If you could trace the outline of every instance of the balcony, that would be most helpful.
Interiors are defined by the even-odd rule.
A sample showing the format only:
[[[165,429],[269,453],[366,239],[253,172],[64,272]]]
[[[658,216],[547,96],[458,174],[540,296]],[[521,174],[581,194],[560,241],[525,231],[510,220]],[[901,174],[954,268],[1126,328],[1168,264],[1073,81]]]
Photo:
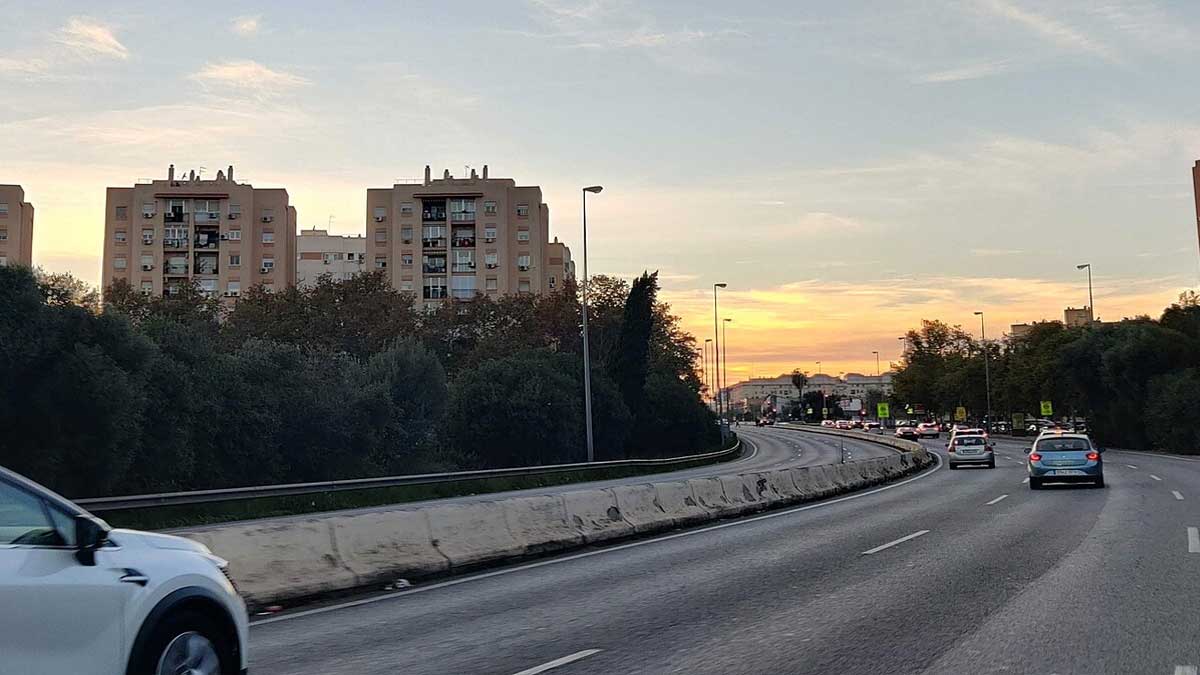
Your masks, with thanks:
[[[182,265],[168,265],[164,271],[165,276],[189,276],[187,264]]]
[[[446,222],[446,213],[445,209],[427,209],[422,211],[422,220],[430,222]]]
[[[476,264],[473,262],[457,262],[452,265],[452,271],[456,273],[473,273],[476,269]]]
[[[434,248],[442,249],[446,248],[446,238],[442,237],[436,238],[423,238],[423,248],[429,249]]]
[[[423,264],[422,269],[423,273],[430,274],[446,274],[446,266],[444,262],[441,264]]]
[[[475,217],[476,215],[474,211],[463,211],[459,212],[453,212],[451,215],[451,221],[457,223],[465,223],[469,222],[471,223],[475,222]]]
[[[448,293],[446,287],[427,287],[429,286],[423,288],[423,299],[444,299],[448,297]]]
[[[476,246],[476,241],[474,237],[455,237],[452,241],[454,247],[463,248],[472,248]]]
[[[183,223],[188,222],[188,214],[181,211],[169,211],[164,214],[164,223]]]
[[[458,300],[473,300],[476,294],[476,289],[453,289],[451,292],[451,297]]]
[[[185,250],[189,248],[189,240],[185,238],[165,238],[163,241],[163,245],[164,249],[180,249]]]

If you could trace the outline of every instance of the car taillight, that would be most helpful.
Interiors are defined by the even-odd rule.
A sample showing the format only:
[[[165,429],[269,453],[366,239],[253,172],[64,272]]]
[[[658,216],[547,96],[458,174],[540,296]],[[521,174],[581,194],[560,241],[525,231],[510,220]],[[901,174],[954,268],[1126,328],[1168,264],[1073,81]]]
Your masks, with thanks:
[[[1086,458],[1091,461],[1097,461],[1099,458],[1099,454],[1095,451],[1087,453]]]
[[[1030,453],[1029,458],[1032,461],[1039,461],[1043,458],[1042,457],[1039,453],[1033,452],[1035,453]]]
[[[948,446],[947,448],[947,452],[951,453],[955,452],[954,446]]]

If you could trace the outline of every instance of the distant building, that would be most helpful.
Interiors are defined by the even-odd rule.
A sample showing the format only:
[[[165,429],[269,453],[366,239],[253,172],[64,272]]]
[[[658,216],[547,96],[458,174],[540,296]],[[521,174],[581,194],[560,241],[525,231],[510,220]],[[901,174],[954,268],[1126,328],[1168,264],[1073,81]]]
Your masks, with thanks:
[[[352,236],[330,235],[327,230],[314,229],[302,230],[297,239],[296,284],[302,287],[312,287],[321,274],[329,274],[336,281],[345,280],[366,269],[366,239],[361,235]]]
[[[432,179],[430,167],[426,165],[424,179],[367,191],[366,233],[368,241],[367,268],[386,271],[397,290],[413,292],[425,308],[435,307],[449,297],[468,301],[479,294],[494,298],[508,294],[553,292],[561,288],[565,279],[575,274],[568,247],[549,236],[549,207],[543,202],[540,186],[518,186],[512,178],[490,178],[485,164],[480,175],[473,169],[467,178],[455,178],[446,170],[441,179]]]
[[[16,264],[32,267],[32,247],[34,216],[34,207],[25,201],[23,188],[18,185],[0,185],[0,265]]]
[[[1064,310],[1064,324],[1069,328],[1087,326],[1091,325],[1095,323],[1092,307],[1074,308],[1069,307]]]
[[[1010,338],[1022,338],[1029,334],[1033,328],[1033,324],[1025,323],[1020,324],[1014,324],[1010,326]]]
[[[878,389],[885,397],[893,393],[892,373],[884,373],[878,376],[872,376],[855,373],[847,373],[841,378],[825,374],[810,375],[803,391],[798,390],[791,381],[791,374],[786,374],[771,378],[754,378],[731,385],[728,389],[728,399],[735,411],[758,410],[768,397],[774,396],[781,407],[801,399],[802,395],[814,391],[820,391],[831,397],[844,398],[864,398],[870,389]]]
[[[259,188],[233,181],[233,166],[209,179],[198,178],[193,170],[185,177],[177,177],[172,164],[165,180],[140,181],[133,186],[107,188],[102,278],[104,288],[121,279],[148,295],[172,294],[184,284],[195,283],[207,296],[235,298],[250,287],[260,285],[271,291],[296,284],[296,209],[290,205],[287,190],[279,188]]]

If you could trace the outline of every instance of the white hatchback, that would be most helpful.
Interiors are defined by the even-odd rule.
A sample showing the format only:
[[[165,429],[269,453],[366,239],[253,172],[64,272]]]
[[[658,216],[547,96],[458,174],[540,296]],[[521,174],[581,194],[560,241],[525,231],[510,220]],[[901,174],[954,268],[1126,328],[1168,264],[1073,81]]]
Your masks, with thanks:
[[[30,675],[92,674],[101,675],[236,675],[247,671],[248,620],[245,606],[226,573],[227,563],[209,552],[203,545],[181,537],[129,530],[112,530],[102,521],[62,497],[14,473],[0,468],[0,615],[0,671]]]

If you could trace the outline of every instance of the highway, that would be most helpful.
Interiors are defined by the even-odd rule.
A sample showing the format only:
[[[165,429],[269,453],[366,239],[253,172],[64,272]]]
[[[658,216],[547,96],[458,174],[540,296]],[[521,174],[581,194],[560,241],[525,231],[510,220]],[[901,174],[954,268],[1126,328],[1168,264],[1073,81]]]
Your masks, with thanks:
[[[251,673],[285,675],[348,673],[568,675],[620,673],[1194,673],[1200,662],[1200,534],[1200,461],[1112,451],[1105,454],[1108,488],[1068,487],[1031,492],[1024,482],[1022,442],[999,441],[999,468],[949,471],[942,464],[898,483],[821,502],[423,585],[402,592],[260,620],[251,628]],[[748,429],[745,436],[767,446],[802,432]]]

